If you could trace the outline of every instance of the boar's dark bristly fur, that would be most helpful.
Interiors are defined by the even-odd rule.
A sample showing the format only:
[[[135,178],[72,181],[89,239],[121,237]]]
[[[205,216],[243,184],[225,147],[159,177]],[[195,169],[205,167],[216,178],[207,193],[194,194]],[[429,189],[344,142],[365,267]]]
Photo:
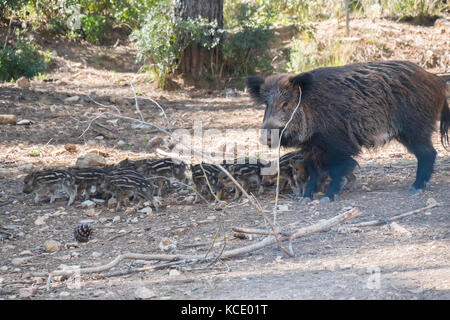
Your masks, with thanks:
[[[303,196],[309,200],[316,192],[320,169],[328,171],[331,178],[329,187],[323,200],[335,199],[340,189],[342,177],[355,168],[356,162],[352,157],[360,153],[362,147],[372,148],[380,146],[394,139],[402,143],[418,160],[416,179],[410,190],[413,194],[419,193],[425,186],[432,175],[436,152],[432,145],[431,136],[435,129],[437,120],[441,120],[440,128],[441,140],[444,146],[449,144],[448,133],[450,122],[450,111],[446,99],[446,84],[442,79],[412,63],[404,61],[356,63],[340,67],[326,67],[295,75],[275,75],[267,78],[249,77],[247,81],[248,92],[257,103],[266,105],[262,129],[267,129],[267,143],[270,143],[270,130],[277,129],[281,132],[301,98],[300,106],[281,138],[281,146],[300,147],[305,155],[305,159],[310,177]]]

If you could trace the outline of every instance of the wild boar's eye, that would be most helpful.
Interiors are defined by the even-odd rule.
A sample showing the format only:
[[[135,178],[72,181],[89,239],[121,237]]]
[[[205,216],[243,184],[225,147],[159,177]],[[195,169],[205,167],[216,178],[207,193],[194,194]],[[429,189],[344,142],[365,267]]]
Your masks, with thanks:
[[[283,111],[284,110],[287,108],[288,104],[288,102],[286,101],[284,102],[283,102],[281,107]]]

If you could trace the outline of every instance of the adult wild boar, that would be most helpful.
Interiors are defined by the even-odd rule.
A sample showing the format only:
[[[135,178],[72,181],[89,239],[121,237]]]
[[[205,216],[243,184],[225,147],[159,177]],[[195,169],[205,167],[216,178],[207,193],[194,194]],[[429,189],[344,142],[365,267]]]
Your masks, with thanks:
[[[418,163],[415,181],[409,190],[413,194],[418,194],[424,189],[432,174],[436,155],[430,138],[440,116],[440,130],[442,145],[449,146],[450,109],[446,100],[446,83],[439,77],[410,62],[402,61],[356,63],[339,67],[326,67],[294,75],[276,75],[263,79],[259,77],[248,77],[246,81],[249,94],[257,103],[266,105],[262,129],[267,129],[267,143],[271,145],[270,130],[277,129],[279,135],[293,114],[292,120],[286,128],[281,139],[281,146],[301,148],[304,154],[309,178],[301,202],[308,202],[317,190],[317,184],[324,172],[328,172],[331,178],[330,184],[322,201],[335,200],[340,189],[342,178],[356,166],[356,162],[352,157],[358,154],[362,147],[372,148],[380,146],[393,139],[397,140],[416,156]],[[300,99],[298,110],[293,113]]]

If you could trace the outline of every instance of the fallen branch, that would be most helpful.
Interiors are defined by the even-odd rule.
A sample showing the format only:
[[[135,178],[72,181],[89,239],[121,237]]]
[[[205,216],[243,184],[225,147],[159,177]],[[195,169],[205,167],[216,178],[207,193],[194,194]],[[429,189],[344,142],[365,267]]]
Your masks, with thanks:
[[[53,276],[70,276],[76,274],[98,273],[106,271],[114,267],[124,260],[151,260],[172,262],[193,263],[208,262],[217,261],[217,256],[206,258],[204,254],[200,255],[192,255],[174,254],[170,255],[164,254],[150,254],[126,253],[118,256],[113,260],[107,264],[99,266],[75,269],[57,270],[50,272],[48,280],[48,285]],[[302,237],[328,229],[333,226],[340,224],[359,215],[361,213],[357,208],[353,208],[330,219],[321,221],[310,226],[283,233],[283,236],[278,239],[280,241],[291,241],[297,238]],[[256,243],[246,246],[226,251],[222,251],[219,255],[220,259],[228,259],[259,250],[263,248],[277,243],[277,239],[272,235]],[[43,276],[39,272],[38,276]]]
[[[383,225],[409,216],[420,213],[433,208],[441,206],[440,204],[436,203],[435,203],[428,206],[414,210],[401,214],[395,216],[388,219],[378,219],[360,223],[350,224],[346,225],[346,227],[353,228],[362,227]]]

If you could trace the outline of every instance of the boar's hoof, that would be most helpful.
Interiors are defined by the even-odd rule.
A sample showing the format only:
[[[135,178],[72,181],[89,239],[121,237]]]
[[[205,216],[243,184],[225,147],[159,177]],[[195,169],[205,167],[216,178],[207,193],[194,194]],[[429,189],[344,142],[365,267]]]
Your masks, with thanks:
[[[291,199],[295,199],[297,196],[297,194],[293,193],[291,193],[286,196]]]
[[[423,189],[417,189],[413,186],[411,186],[408,191],[410,191],[408,192],[412,195],[418,195],[422,193],[423,191]]]
[[[311,198],[307,197],[302,197],[298,202],[302,204],[305,203],[311,202],[312,201]]]
[[[319,201],[322,203],[326,202],[335,201],[337,200],[338,196],[337,194],[336,194],[331,197],[331,198],[327,196],[322,197]]]

